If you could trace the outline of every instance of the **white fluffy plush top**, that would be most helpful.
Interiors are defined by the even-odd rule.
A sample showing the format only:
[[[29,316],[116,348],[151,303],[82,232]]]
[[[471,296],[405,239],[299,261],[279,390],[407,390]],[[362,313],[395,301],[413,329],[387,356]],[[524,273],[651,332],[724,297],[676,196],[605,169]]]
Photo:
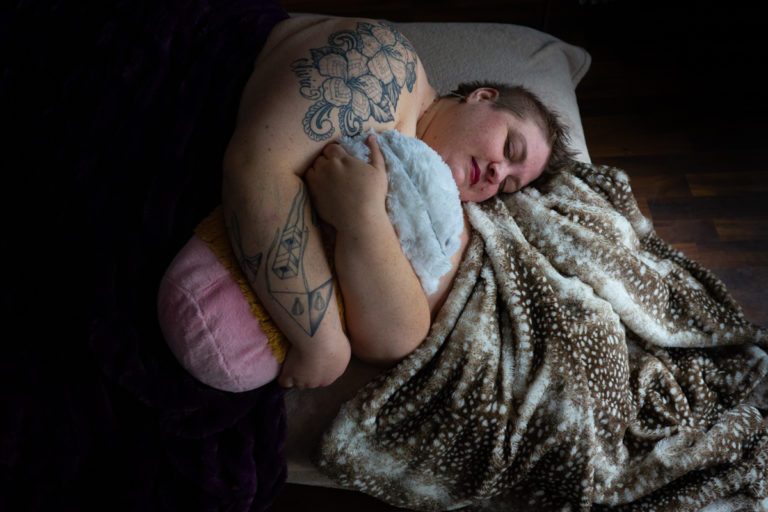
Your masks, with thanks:
[[[427,294],[435,293],[440,278],[451,269],[450,259],[460,246],[460,235],[463,229],[463,213],[458,190],[449,167],[435,151],[419,139],[406,136],[396,131],[390,130],[377,134],[378,142],[386,162],[389,186],[386,205],[389,217],[397,233],[404,252]],[[357,137],[344,139],[340,144],[352,155],[369,162],[370,149],[364,143],[367,133]]]

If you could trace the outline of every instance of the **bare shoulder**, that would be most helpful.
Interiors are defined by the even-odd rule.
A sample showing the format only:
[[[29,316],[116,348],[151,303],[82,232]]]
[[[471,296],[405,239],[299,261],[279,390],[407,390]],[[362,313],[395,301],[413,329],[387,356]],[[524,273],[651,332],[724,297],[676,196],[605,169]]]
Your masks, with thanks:
[[[258,144],[267,143],[272,150],[282,151],[284,144],[301,145],[304,158],[293,165],[303,165],[301,173],[327,142],[370,130],[399,129],[405,133],[413,126],[430,88],[420,61],[410,42],[388,22],[370,19],[349,18],[299,17],[287,20],[277,25],[256,62],[251,76],[242,97],[237,129],[239,137],[248,141],[249,150],[264,150]]]
[[[328,20],[327,25],[314,25],[323,35],[329,34],[323,45],[311,48],[307,56],[293,61],[290,67],[299,79],[301,96],[312,102],[303,123],[306,134],[313,139],[325,140],[333,136],[336,127],[343,136],[357,135],[367,121],[384,126],[395,122],[400,102],[415,91],[418,60],[415,50],[399,32],[386,22],[363,19]],[[338,126],[328,120],[338,113]]]

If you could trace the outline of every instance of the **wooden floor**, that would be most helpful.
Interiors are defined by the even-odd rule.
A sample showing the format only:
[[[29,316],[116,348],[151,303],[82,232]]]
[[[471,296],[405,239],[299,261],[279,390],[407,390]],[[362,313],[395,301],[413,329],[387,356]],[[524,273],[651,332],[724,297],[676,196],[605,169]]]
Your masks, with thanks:
[[[743,307],[747,319],[768,327],[768,167],[764,157],[768,132],[768,104],[757,66],[768,64],[765,28],[758,25],[763,18],[748,10],[733,11],[699,2],[690,11],[673,5],[678,2],[638,2],[633,0],[587,1],[583,6],[576,0],[453,0],[416,2],[412,1],[282,1],[283,7],[292,12],[324,12],[337,15],[377,17],[397,21],[480,21],[513,23],[534,27],[586,48],[593,57],[592,67],[577,90],[588,147],[594,163],[616,166],[628,172],[642,211],[653,221],[659,236],[715,272]],[[336,490],[287,485],[282,495],[270,510],[277,512],[295,511],[378,512],[399,510],[360,494]]]

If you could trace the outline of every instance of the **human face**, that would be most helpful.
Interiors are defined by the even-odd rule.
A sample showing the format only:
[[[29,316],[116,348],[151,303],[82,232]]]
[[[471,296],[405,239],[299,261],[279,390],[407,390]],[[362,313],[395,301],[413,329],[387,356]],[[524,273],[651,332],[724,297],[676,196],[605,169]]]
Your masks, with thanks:
[[[522,120],[506,110],[494,108],[493,103],[499,93],[494,89],[483,88],[476,90],[468,96],[465,102],[460,103],[450,100],[441,100],[450,102],[437,110],[422,134],[421,139],[435,150],[450,167],[459,191],[460,201],[481,202],[501,192],[513,192],[526,186],[541,175],[550,153],[550,148],[541,129],[535,121],[528,119]]]

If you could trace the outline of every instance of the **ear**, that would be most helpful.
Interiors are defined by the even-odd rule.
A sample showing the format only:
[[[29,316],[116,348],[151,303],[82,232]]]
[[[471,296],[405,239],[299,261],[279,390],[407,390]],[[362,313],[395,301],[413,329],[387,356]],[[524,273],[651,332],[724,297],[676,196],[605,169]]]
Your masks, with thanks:
[[[467,96],[467,102],[478,102],[489,101],[494,102],[499,95],[499,91],[493,88],[484,87],[476,89]]]

